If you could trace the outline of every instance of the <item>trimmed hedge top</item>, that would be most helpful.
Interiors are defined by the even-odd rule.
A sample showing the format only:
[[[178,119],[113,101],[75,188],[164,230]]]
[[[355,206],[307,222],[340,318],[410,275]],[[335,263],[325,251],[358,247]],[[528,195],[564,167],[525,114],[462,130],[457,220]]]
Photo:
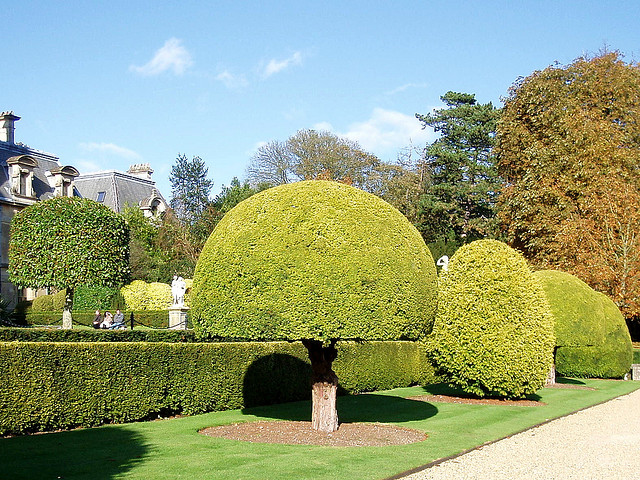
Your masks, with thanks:
[[[206,242],[195,270],[192,297],[192,322],[199,335],[259,339],[315,340],[344,339],[388,340],[421,338],[431,330],[436,302],[436,274],[433,259],[418,231],[401,213],[378,197],[340,183],[325,181],[305,181],[273,188],[252,196],[227,213]]]
[[[451,259],[448,270],[441,273],[438,311],[429,343],[432,357],[441,375],[448,382],[458,385],[466,391],[480,396],[493,395],[508,397],[520,397],[534,392],[543,386],[552,364],[554,343],[553,318],[543,290],[533,276],[523,256],[503,243],[495,240],[480,240],[461,247]]]
[[[534,272],[534,276],[541,284],[547,296],[555,321],[556,346],[584,346],[603,345],[605,338],[605,325],[604,304],[601,300],[598,293],[578,278],[568,273],[554,270],[544,270]]]

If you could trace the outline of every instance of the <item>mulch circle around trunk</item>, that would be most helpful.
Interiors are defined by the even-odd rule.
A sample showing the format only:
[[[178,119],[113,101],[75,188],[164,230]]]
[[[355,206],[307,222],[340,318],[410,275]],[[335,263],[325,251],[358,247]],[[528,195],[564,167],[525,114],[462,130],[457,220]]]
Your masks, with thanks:
[[[386,424],[372,423],[341,423],[337,431],[330,433],[319,432],[312,429],[311,422],[293,421],[255,421],[205,428],[199,432],[205,435],[255,443],[267,443],[301,445],[312,445],[344,447],[380,446],[403,445],[426,440],[427,436],[424,432]]]

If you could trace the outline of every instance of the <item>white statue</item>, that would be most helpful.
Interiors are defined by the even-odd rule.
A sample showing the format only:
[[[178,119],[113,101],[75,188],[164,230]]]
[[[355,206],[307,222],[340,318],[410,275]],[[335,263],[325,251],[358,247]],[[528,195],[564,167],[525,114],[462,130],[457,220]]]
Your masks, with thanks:
[[[448,268],[449,258],[447,255],[443,255],[443,256],[439,258],[436,265],[442,267],[443,272],[444,271],[448,271]]]
[[[172,297],[174,306],[184,306],[184,298],[186,290],[186,283],[183,278],[176,275],[174,275],[171,285]]]

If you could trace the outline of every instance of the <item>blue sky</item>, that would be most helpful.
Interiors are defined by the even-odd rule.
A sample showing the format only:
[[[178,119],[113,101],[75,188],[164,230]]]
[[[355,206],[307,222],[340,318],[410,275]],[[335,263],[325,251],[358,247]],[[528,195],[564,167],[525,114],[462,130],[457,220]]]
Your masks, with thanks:
[[[0,91],[0,111],[12,110],[22,118],[16,125],[16,140],[60,156],[62,165],[73,165],[84,173],[111,169],[126,170],[131,163],[150,163],[161,192],[170,198],[169,171],[178,153],[204,158],[216,192],[235,176],[243,178],[251,156],[262,143],[285,139],[302,128],[322,128],[353,139],[385,161],[394,161],[401,149],[433,140],[433,132],[423,131],[414,116],[441,106],[439,97],[449,90],[476,94],[478,101],[498,104],[516,79],[559,61],[563,65],[584,54],[595,53],[604,46],[623,52],[627,61],[640,61],[640,4],[634,1],[373,1],[155,1],[38,1],[20,0],[2,6],[2,42],[3,76]]]

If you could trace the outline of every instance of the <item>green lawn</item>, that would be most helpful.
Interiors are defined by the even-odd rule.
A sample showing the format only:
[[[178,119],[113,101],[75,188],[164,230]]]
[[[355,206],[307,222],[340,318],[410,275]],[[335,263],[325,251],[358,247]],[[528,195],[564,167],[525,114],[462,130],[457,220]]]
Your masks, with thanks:
[[[305,402],[212,413],[184,418],[110,426],[65,432],[0,439],[0,478],[14,479],[65,478],[107,479],[122,478],[151,479],[318,479],[381,479],[514,433],[540,423],[630,392],[640,387],[640,382],[597,380],[583,380],[595,391],[570,389],[542,389],[535,398],[548,405],[534,407],[469,405],[417,402],[403,397],[442,392],[443,386],[414,387],[339,398],[338,405],[341,422],[361,421],[391,423],[424,431],[430,436],[426,441],[410,445],[390,447],[351,447],[347,448],[283,445],[255,444],[208,437],[198,434],[198,430],[208,426],[261,419],[309,420],[310,404]]]

